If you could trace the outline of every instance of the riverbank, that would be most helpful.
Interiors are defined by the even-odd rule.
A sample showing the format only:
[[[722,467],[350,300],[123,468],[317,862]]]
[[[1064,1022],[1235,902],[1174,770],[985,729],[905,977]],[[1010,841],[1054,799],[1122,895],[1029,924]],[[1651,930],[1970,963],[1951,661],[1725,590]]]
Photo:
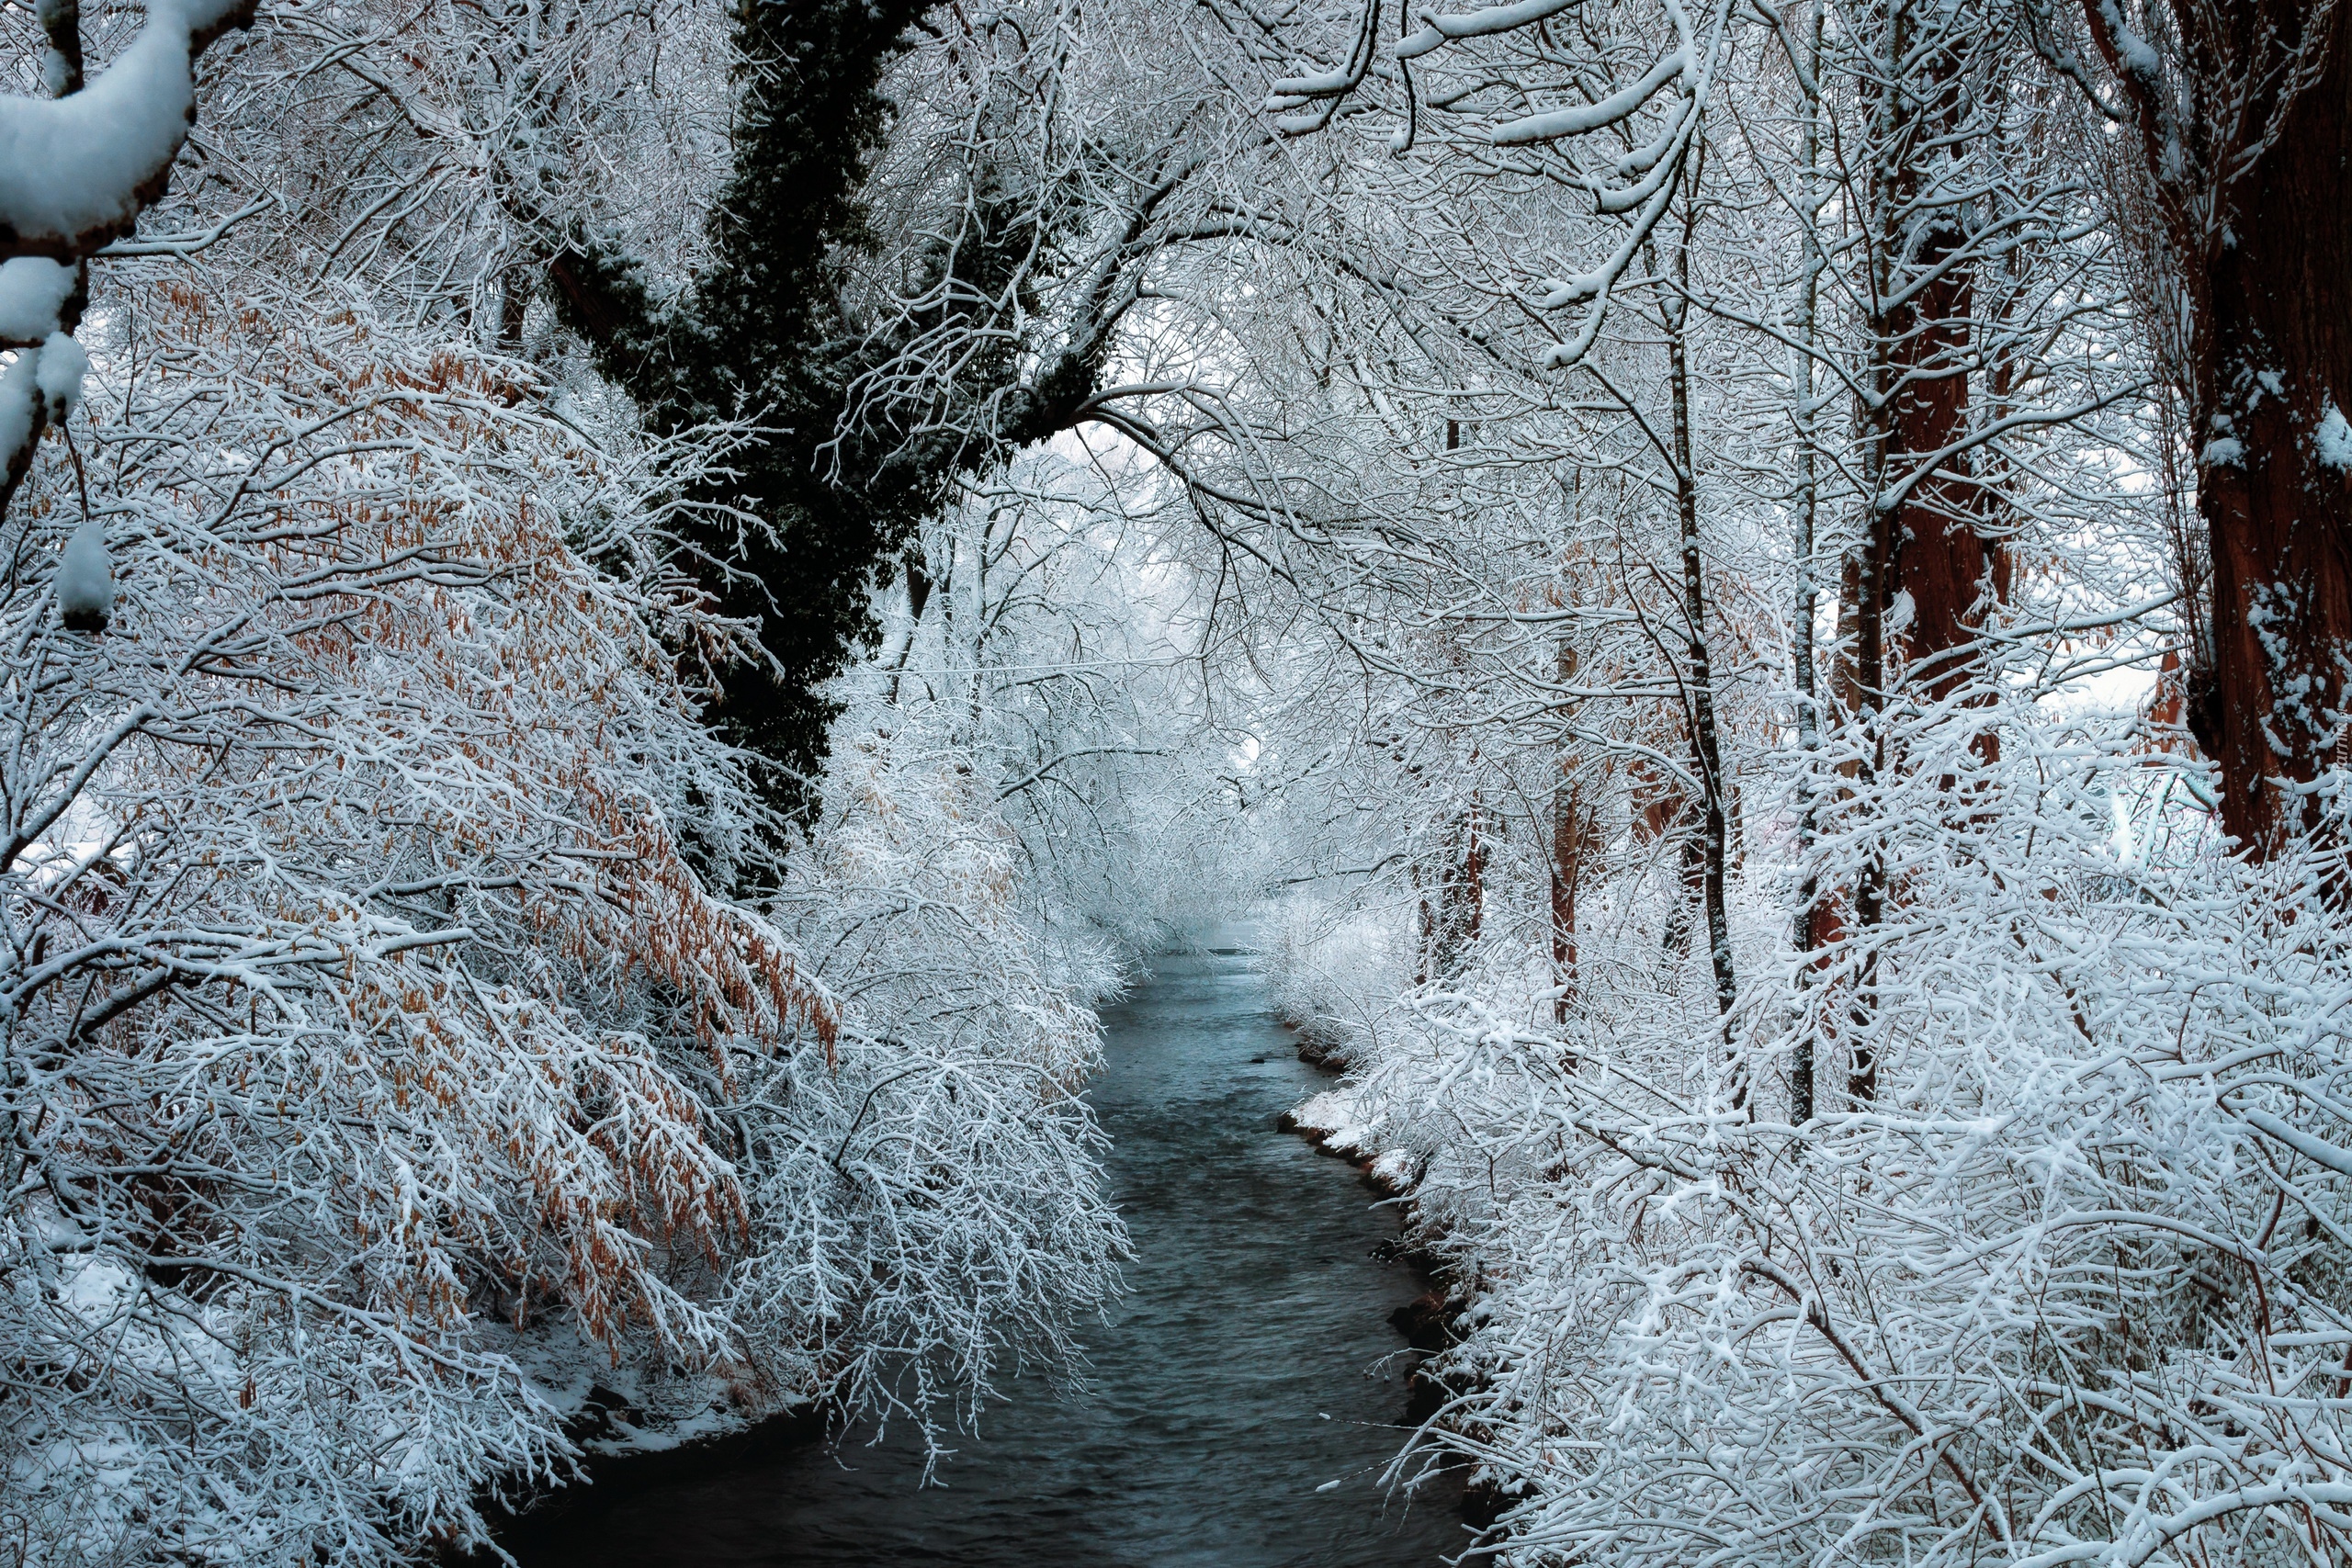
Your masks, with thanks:
[[[1384,1134],[1382,1109],[1367,1092],[1366,1073],[1401,1021],[1389,1010],[1412,975],[1409,944],[1392,923],[1364,911],[1329,912],[1302,901],[1268,916],[1269,984],[1303,1060],[1321,1069],[1327,1082],[1283,1112],[1278,1123],[1326,1156],[1347,1163],[1399,1216],[1396,1254],[1429,1283],[1424,1293],[1392,1314],[1392,1325],[1423,1354],[1411,1381],[1406,1420],[1423,1461],[1452,1466],[1462,1478],[1460,1517],[1468,1529],[1485,1537],[1513,1501],[1498,1474],[1467,1456],[1486,1442],[1486,1433],[1439,1416],[1491,1389],[1492,1363],[1458,1353],[1484,1309],[1488,1282],[1474,1254],[1454,1247],[1457,1216],[1429,1213],[1419,1199],[1426,1164]]]

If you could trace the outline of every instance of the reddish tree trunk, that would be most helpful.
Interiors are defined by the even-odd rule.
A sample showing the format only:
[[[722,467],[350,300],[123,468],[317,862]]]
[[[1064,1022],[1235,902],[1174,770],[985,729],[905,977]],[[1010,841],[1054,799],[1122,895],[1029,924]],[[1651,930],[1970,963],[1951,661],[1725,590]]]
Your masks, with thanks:
[[[1962,205],[1936,184],[1939,164],[1953,155],[1962,120],[1960,51],[1970,46],[1966,17],[1948,6],[1887,0],[1870,221],[1873,246],[1873,449],[1868,459],[1873,502],[1871,535],[1856,555],[1852,589],[1858,715],[1868,728],[1869,760],[1853,771],[1865,786],[1888,763],[1887,737],[1880,723],[1892,677],[1899,671],[1934,698],[1948,695],[1962,678],[1976,604],[1992,565],[1991,553],[1975,525],[1979,507],[1962,454],[1946,452],[1967,433],[1974,278]],[[1866,1032],[1877,977],[1877,948],[1866,947],[1850,1001],[1847,1095],[1856,1105],[1874,1100],[1879,1068]],[[1867,857],[1846,901],[1853,933],[1866,942],[1882,921],[1889,897],[1883,848]],[[1846,934],[1832,895],[1815,889],[1826,918],[1816,937]],[[1898,600],[1907,600],[1907,615],[1890,616]]]
[[[1966,370],[1971,282],[1967,265],[1957,265],[1894,313],[1892,368],[1897,380],[1889,423],[1895,456],[1887,477],[1899,483],[1904,471],[1934,464],[1937,471],[1920,476],[1890,517],[1891,591],[1909,595],[1910,618],[1897,634],[1905,661],[1927,690],[1939,697],[1948,694],[1960,677],[1976,605],[1992,563],[1987,545],[1973,525],[1978,507],[1964,478],[1965,458],[1935,459],[1930,456],[1960,441],[1967,431],[1969,389]],[[1941,217],[1920,258],[1922,268],[1938,265],[1966,242],[1950,220]]]
[[[2352,402],[2352,30],[2338,15],[2331,66],[2289,109],[2285,130],[2240,186],[2226,243],[2208,257],[2194,389],[2199,456],[2199,508],[2211,535],[2217,703],[2209,745],[2224,773],[2223,818],[2228,829],[2259,854],[2276,847],[2290,829],[2318,827],[2322,802],[2303,786],[2330,761],[2341,761],[2352,627],[2352,437],[2342,423]]]
[[[2213,628],[2210,699],[2192,678],[2188,722],[2224,775],[2223,824],[2256,857],[2323,825],[2324,804],[2308,785],[2345,754],[2345,712],[2352,682],[2352,431],[2343,423],[2352,400],[2352,7],[2285,0],[2172,0],[2174,55],[2160,62],[2143,41],[2117,36],[2125,14],[2104,0],[2085,0],[2084,12],[2098,50],[2136,102],[2146,164],[2194,319],[2188,369],[2199,465],[2199,505],[2211,544]]]
[[[1553,808],[1550,899],[1553,972],[1555,985],[1560,988],[1553,1005],[1555,1023],[1566,1022],[1577,988],[1577,899],[1584,856],[1591,829],[1590,814],[1582,808],[1577,788],[1563,784],[1556,792]]]
[[[1981,509],[1963,454],[1938,457],[1968,433],[1974,268],[1959,207],[1932,205],[1930,174],[1960,118],[1957,51],[1966,40],[1946,36],[1921,49],[1921,31],[1952,28],[1950,17],[1916,15],[1915,6],[1899,3],[1891,20],[1892,58],[1910,63],[1917,75],[1891,85],[1885,155],[1894,163],[1878,241],[1890,254],[1884,297],[1894,298],[1924,277],[1933,279],[1887,308],[1879,324],[1888,405],[1881,415],[1887,447],[1880,482],[1883,492],[1909,486],[1882,519],[1882,592],[1909,596],[1908,622],[1896,628],[1894,648],[1918,682],[1938,698],[1948,694],[1960,679],[1965,651],[1973,638],[1972,615],[1992,565],[1991,551],[1974,525]]]

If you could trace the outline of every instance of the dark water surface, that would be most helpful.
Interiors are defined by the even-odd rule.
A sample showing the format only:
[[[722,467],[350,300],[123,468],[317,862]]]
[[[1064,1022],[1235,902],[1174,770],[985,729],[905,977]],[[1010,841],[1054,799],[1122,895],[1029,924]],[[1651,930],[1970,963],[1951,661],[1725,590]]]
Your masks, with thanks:
[[[940,1485],[919,1488],[922,1451],[912,1436],[769,1451],[684,1481],[588,1504],[516,1551],[528,1568],[678,1563],[707,1568],[938,1563],[986,1568],[1099,1568],[1176,1564],[1244,1568],[1428,1568],[1468,1544],[1453,1488],[1408,1500],[1385,1495],[1379,1473],[1399,1446],[1410,1354],[1386,1318],[1422,1288],[1406,1267],[1370,1256],[1397,1227],[1350,1168],[1275,1130],[1274,1118],[1327,1081],[1297,1059],[1248,956],[1229,951],[1164,956],[1128,1002],[1106,1012],[1108,1070],[1092,1095],[1113,1140],[1110,1177],[1138,1255],[1113,1324],[1087,1335],[1093,1363],[1082,1398],[1059,1402],[1040,1379],[1017,1382],[939,1472]]]

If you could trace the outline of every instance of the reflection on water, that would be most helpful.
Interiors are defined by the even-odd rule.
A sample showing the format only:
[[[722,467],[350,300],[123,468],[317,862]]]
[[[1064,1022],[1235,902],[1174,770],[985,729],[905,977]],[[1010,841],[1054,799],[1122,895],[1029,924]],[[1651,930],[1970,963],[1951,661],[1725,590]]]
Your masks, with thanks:
[[[920,1443],[896,1430],[884,1444],[771,1450],[685,1480],[584,1506],[514,1549],[527,1568],[686,1562],[707,1568],[944,1563],[986,1568],[1191,1564],[1239,1568],[1428,1568],[1470,1543],[1457,1515],[1458,1487],[1407,1499],[1384,1495],[1379,1473],[1400,1444],[1409,1354],[1386,1318],[1421,1287],[1403,1267],[1370,1256],[1396,1228],[1348,1167],[1273,1129],[1276,1114],[1316,1089],[1317,1075],[1296,1060],[1246,955],[1228,950],[1159,959],[1154,978],[1107,1016],[1109,1068],[1093,1095],[1113,1140],[1112,1181],[1138,1253],[1114,1324],[1091,1331],[1090,1388],[1077,1402],[1057,1401],[1041,1381],[1016,1382],[923,1489]]]

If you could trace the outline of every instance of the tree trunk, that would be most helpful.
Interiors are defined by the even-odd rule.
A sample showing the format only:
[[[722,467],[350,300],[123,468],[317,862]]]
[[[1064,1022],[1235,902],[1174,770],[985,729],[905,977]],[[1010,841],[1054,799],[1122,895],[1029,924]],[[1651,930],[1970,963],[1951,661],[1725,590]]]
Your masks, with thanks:
[[[1693,760],[1702,788],[1699,849],[1707,933],[1719,1016],[1728,1016],[1737,994],[1726,912],[1726,786],[1718,737],[1706,626],[1708,601],[1703,579],[1692,446],[1686,334],[1688,317],[1690,235],[1686,232],[1677,256],[1678,292],[1666,305],[1678,513],[1683,582],[1688,661],[1687,682]]]
[[[1797,582],[1792,655],[1798,741],[1804,754],[1797,855],[1804,870],[1793,936],[1799,953],[1815,953],[1833,935],[1834,897],[1826,897],[1814,859],[1822,780],[1816,775],[1821,733],[1815,623],[1818,611],[1816,565],[1818,502],[1816,372],[1819,278],[1826,264],[1817,228],[1827,193],[1821,175],[1821,107],[1816,92],[1826,17],[1820,0],[1811,9],[1807,56],[1800,78],[1808,94],[1803,139],[1803,260],[1792,381],[1794,434],[1798,471],[1795,502]],[[1815,1040],[1808,1032],[1798,1039],[1791,1070],[1791,1123],[1801,1127],[1815,1117]]]
[[[2330,68],[2290,107],[2280,134],[2237,190],[2231,240],[2209,254],[2194,364],[2200,508],[2211,537],[2215,615],[2216,755],[2223,774],[2226,829],[2258,854],[2274,851],[2292,829],[2319,829],[2324,803],[2310,786],[2329,763],[2343,761],[2352,623],[2352,27],[2339,9]]]
[[[1555,787],[1552,809],[1552,849],[1549,892],[1553,977],[1557,989],[1553,1007],[1555,1024],[1566,1023],[1577,989],[1577,901],[1585,837],[1585,817],[1576,786],[1565,781]]]
[[[1567,1021],[1577,989],[1577,897],[1592,816],[1585,807],[1578,784],[1566,776],[1567,760],[1563,757],[1563,776],[1555,787],[1551,806],[1551,841],[1549,896],[1553,980],[1556,990],[1553,1007],[1554,1022],[1564,1025]],[[1556,678],[1564,688],[1573,680],[1578,665],[1575,648],[1564,637],[1556,649]]]
[[[1882,202],[1873,241],[1886,257],[1876,335],[1883,352],[1886,466],[1880,482],[1889,574],[1885,592],[1908,596],[1908,614],[1897,630],[1900,653],[1912,676],[1928,694],[1941,699],[1959,683],[1973,632],[1970,623],[1991,564],[1964,457],[1935,457],[1963,438],[1969,423],[1970,318],[1973,308],[1974,268],[1960,208],[1939,194],[1932,167],[1951,155],[1943,145],[1958,129],[1958,17],[1939,6],[1923,27],[1909,0],[1894,0],[1889,16],[1890,80],[1883,117]]]
[[[929,601],[933,585],[926,568],[920,540],[909,546],[904,558],[902,571],[907,597],[909,624],[905,642],[899,650],[890,673],[888,700],[892,708],[898,706],[901,699],[902,678],[909,664]]]
[[[2286,0],[2172,0],[2169,60],[2143,40],[2117,35],[2124,15],[2101,0],[2084,0],[2084,13],[2097,47],[2135,103],[2144,161],[2192,311],[2189,377],[2200,513],[2210,542],[2213,616],[2210,700],[2193,671],[2189,723],[2223,773],[2222,824],[2253,856],[2268,856],[2299,832],[2341,841],[2314,784],[2327,766],[2345,761],[2345,716],[2352,677],[2352,7]]]
[[[1973,269],[1962,204],[1935,176],[1939,164],[1954,156],[1961,122],[1961,61],[1972,18],[1964,9],[1887,0],[1883,7],[1870,207],[1871,307],[1866,483],[1871,501],[1869,535],[1856,557],[1857,687],[1870,753],[1856,773],[1865,786],[1888,766],[1885,718],[1892,657],[1913,688],[1936,700],[1950,695],[1962,681],[1993,558],[1975,525],[1978,508],[1964,458],[1945,453],[1967,434]],[[1867,1033],[1877,976],[1875,948],[1865,946],[1852,998],[1847,1097],[1857,1105],[1875,1099],[1879,1066]],[[1867,856],[1851,897],[1853,927],[1866,943],[1883,919],[1887,894],[1883,854]]]

